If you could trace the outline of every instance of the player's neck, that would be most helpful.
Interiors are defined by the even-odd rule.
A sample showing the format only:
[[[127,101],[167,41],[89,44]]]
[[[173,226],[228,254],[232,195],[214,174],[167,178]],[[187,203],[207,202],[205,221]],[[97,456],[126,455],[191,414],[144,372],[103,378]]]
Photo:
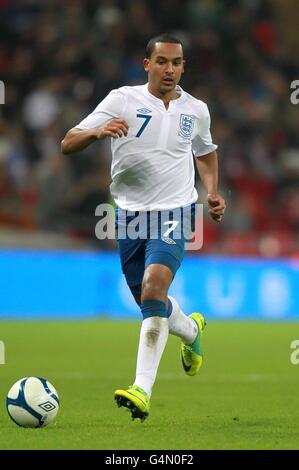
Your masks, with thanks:
[[[162,93],[160,92],[154,87],[149,83],[148,86],[148,91],[154,96],[162,100],[166,109],[168,109],[169,105],[169,102],[172,100],[178,99],[180,97],[180,93],[176,90],[175,89],[167,93]]]

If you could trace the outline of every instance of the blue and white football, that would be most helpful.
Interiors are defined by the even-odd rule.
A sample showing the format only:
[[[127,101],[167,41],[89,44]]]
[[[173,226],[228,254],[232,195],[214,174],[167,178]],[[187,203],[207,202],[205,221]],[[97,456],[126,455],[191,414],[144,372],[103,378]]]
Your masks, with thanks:
[[[51,383],[44,378],[32,377],[27,377],[19,380],[12,386],[8,393],[6,402],[7,406],[7,410],[10,417],[17,425],[27,428],[31,428],[44,427],[53,421],[56,416],[59,409],[59,400],[57,392]]]

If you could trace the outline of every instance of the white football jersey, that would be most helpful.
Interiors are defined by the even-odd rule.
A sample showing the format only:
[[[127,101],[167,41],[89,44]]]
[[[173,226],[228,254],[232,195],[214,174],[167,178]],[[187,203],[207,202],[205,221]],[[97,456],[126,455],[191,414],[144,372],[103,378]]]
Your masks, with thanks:
[[[82,121],[75,127],[84,130],[100,127],[113,118],[125,119],[129,127],[128,135],[120,138],[111,138],[112,164],[112,176],[111,193],[116,203],[120,208],[132,211],[159,210],[168,210],[186,206],[196,201],[198,196],[194,184],[194,168],[193,155],[199,157],[216,150],[217,146],[213,144],[210,132],[210,115],[206,104],[185,92],[178,86],[177,90],[180,95],[177,99],[170,101],[168,109],[165,108],[163,101],[150,93],[147,84],[139,86],[126,86],[111,91],[107,97]]]

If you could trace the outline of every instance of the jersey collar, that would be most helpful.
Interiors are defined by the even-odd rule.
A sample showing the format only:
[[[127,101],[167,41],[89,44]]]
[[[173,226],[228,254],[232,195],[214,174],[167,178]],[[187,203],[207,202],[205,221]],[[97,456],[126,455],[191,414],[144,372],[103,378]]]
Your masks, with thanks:
[[[158,98],[148,91],[148,83],[146,83],[143,88],[144,88],[144,92],[147,97],[160,106],[163,107],[164,110],[167,111],[165,107],[162,99]],[[183,101],[185,97],[185,93],[183,89],[178,85],[177,84],[175,89],[180,95],[179,97],[175,99],[170,101],[169,107],[168,110],[172,107],[174,103]]]

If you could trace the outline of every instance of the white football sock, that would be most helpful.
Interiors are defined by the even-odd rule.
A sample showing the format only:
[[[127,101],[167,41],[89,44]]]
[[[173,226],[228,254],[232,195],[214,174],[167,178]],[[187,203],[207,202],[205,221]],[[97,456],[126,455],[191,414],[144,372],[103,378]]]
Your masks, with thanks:
[[[198,333],[198,328],[196,322],[191,318],[185,315],[180,308],[178,303],[174,297],[168,296],[171,301],[172,305],[172,312],[169,318],[169,333],[175,335],[181,338],[184,343],[189,345],[193,343]]]
[[[136,377],[134,383],[144,389],[149,396],[151,396],[152,389],[156,376],[158,368],[168,337],[169,330],[168,325],[168,318],[159,317],[149,317],[143,320],[141,327],[138,352],[137,360]]]

